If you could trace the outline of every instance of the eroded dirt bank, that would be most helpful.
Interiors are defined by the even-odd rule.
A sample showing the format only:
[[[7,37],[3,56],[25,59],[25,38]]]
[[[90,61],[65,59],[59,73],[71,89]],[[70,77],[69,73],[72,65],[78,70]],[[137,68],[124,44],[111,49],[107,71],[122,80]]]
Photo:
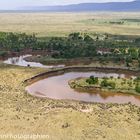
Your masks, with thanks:
[[[24,83],[27,84],[31,84],[41,79],[43,79],[49,77],[59,75],[61,75],[65,73],[72,72],[83,72],[94,71],[98,71],[107,73],[111,73],[112,72],[117,73],[119,74],[124,73],[129,76],[130,75],[138,76],[140,75],[140,71],[138,70],[139,71],[135,70],[131,70],[127,68],[120,68],[106,67],[102,67],[86,66],[70,66],[68,67],[60,68],[56,69],[52,69],[41,73],[34,76],[30,78],[25,80]]]

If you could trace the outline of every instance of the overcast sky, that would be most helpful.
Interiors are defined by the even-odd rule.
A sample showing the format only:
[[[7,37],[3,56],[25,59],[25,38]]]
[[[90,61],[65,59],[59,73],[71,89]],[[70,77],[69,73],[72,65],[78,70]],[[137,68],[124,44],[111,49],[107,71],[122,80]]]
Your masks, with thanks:
[[[61,5],[74,4],[81,3],[96,2],[115,2],[117,1],[122,2],[131,1],[135,1],[133,0],[0,0],[0,9],[8,9],[6,10],[14,9],[18,7],[31,6],[38,6],[47,5],[45,6],[50,5]]]

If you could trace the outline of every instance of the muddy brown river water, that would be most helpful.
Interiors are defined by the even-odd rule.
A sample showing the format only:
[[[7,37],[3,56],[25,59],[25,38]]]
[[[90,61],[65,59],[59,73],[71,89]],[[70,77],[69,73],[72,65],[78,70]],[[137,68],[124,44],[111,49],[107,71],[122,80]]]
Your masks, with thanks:
[[[31,95],[39,97],[45,97],[53,99],[64,99],[81,101],[90,102],[109,103],[126,103],[131,102],[132,104],[139,105],[140,107],[140,96],[127,94],[119,93],[104,92],[96,91],[88,92],[78,91],[70,88],[69,84],[68,86],[68,81],[75,78],[82,77],[88,77],[92,75],[98,77],[109,77],[111,76],[116,77],[120,76],[121,77],[125,77],[128,75],[122,74],[112,73],[94,72],[69,72],[62,75],[55,76],[49,77],[47,78],[34,83],[26,87],[26,89]],[[130,74],[129,77],[131,77]]]

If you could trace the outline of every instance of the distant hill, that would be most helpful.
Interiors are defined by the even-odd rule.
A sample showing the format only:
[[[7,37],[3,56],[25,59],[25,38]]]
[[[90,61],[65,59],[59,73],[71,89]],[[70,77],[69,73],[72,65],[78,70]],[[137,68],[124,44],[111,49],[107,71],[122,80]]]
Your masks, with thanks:
[[[57,12],[73,12],[90,11],[140,11],[140,0],[136,0],[132,2],[117,2],[101,3],[85,3],[69,5],[61,6],[57,5],[59,6],[47,6],[31,7],[23,7],[17,10],[21,10],[36,11],[40,11]]]

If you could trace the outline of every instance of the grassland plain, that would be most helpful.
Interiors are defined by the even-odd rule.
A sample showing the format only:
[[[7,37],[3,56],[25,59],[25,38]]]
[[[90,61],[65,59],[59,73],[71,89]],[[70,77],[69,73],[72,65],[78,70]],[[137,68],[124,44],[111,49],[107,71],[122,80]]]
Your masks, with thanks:
[[[29,34],[34,33],[35,33],[39,36],[65,36],[72,32],[79,32],[96,33],[94,32],[101,33],[117,34],[126,35],[140,35],[140,13],[130,12],[126,13],[122,12],[117,13],[113,12],[112,13],[108,12],[102,12],[94,13],[90,12],[88,13],[0,13],[0,21],[1,19],[0,26],[0,31],[9,32],[9,31],[14,32],[25,32]]]
[[[133,140],[140,140],[140,108],[130,104],[121,105],[113,104],[103,104],[93,103],[94,104],[72,101],[44,99],[38,98],[31,96],[25,92],[25,86],[23,83],[24,80],[29,78],[37,74],[48,70],[44,69],[38,68],[27,68],[15,66],[8,65],[0,63],[0,125],[0,134],[6,134],[10,133],[15,134],[45,134],[49,135],[50,139],[55,140],[91,140]]]
[[[114,104],[85,103],[81,102],[60,100],[44,99],[34,97],[28,94],[25,90],[25,86],[23,83],[23,81],[37,74],[48,70],[44,69],[38,68],[28,68],[8,65],[0,63],[0,135],[3,134],[45,134],[49,135],[51,140],[105,140],[140,140],[140,108],[136,106],[129,104],[122,105]],[[25,32],[29,34],[35,33],[39,36],[63,36],[67,35],[71,32],[87,32],[92,34],[94,32],[105,32],[113,34],[140,35],[140,24],[139,26],[140,13],[0,13],[0,31],[15,32]],[[126,19],[124,24],[114,24],[114,21],[119,21],[125,18]]]

